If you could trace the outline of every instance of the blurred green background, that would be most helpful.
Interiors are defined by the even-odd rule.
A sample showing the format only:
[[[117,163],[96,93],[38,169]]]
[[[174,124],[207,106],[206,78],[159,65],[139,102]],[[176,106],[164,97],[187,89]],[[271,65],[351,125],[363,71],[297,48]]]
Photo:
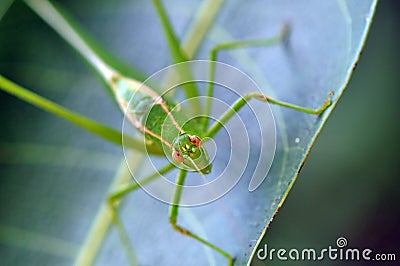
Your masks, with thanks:
[[[270,248],[316,248],[335,247],[337,237],[346,237],[349,247],[370,248],[375,252],[396,254],[397,264],[388,262],[374,265],[398,265],[400,260],[400,194],[399,139],[400,135],[399,114],[400,86],[400,51],[400,5],[398,1],[379,1],[375,17],[363,54],[347,89],[315,144],[293,188],[280,211],[271,225],[263,243],[267,243]],[[313,264],[312,262],[291,262],[290,264],[302,265]],[[327,264],[344,265],[344,261],[331,262],[323,261]],[[275,260],[267,261],[266,265],[283,264]],[[367,262],[348,262],[352,265],[370,264]],[[254,265],[263,265],[261,262]]]

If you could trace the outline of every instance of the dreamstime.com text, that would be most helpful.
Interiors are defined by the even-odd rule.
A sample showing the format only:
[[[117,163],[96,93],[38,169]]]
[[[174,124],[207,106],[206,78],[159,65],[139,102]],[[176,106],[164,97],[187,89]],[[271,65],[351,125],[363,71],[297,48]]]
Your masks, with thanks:
[[[263,260],[280,260],[284,261],[288,260],[299,261],[319,261],[327,259],[327,260],[356,261],[396,261],[396,253],[376,253],[372,250],[368,248],[363,249],[353,248],[346,248],[347,244],[347,239],[343,237],[339,237],[336,241],[336,247],[329,246],[319,250],[313,248],[295,249],[297,248],[287,249],[281,248],[277,249],[273,248],[268,249],[268,245],[266,243],[263,248],[258,249],[257,254],[258,259]]]

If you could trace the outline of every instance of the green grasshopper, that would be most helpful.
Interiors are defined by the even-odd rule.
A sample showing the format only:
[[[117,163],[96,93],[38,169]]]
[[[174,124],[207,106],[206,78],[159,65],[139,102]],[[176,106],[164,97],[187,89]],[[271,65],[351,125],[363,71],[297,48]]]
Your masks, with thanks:
[[[145,137],[145,143],[129,137],[124,136],[128,147],[132,147],[139,150],[145,146],[148,153],[152,155],[161,155],[170,158],[170,163],[153,174],[142,179],[141,185],[148,183],[174,169],[179,168],[178,174],[176,178],[176,188],[170,205],[169,221],[173,229],[179,233],[194,239],[224,256],[228,261],[228,265],[233,265],[235,260],[231,254],[222,248],[211,243],[190,230],[179,225],[177,221],[183,185],[188,171],[196,172],[203,176],[212,172],[212,162],[203,142],[214,137],[233,116],[237,112],[251,100],[256,100],[281,106],[309,114],[320,115],[331,105],[331,92],[325,101],[318,109],[312,109],[273,99],[266,95],[257,92],[245,94],[234,102],[229,110],[224,113],[211,125],[208,118],[211,108],[211,102],[207,101],[202,109],[205,116],[183,125],[178,118],[185,115],[179,110],[172,112],[176,105],[173,99],[168,99],[150,86],[143,85],[140,81],[124,76],[100,59],[80,37],[56,9],[46,0],[39,1],[33,0],[26,0],[27,4],[65,39],[94,67],[110,88],[121,110],[129,123],[137,129]],[[2,89],[42,108],[71,121],[88,130],[120,145],[118,138],[122,136],[110,129],[95,122],[76,114],[16,85],[0,76],[0,80],[4,85]],[[210,62],[217,61],[219,52],[225,50],[274,45],[280,44],[289,37],[289,26],[285,24],[279,34],[272,38],[225,43],[217,45],[211,50],[209,58]],[[161,20],[171,52],[176,63],[190,60],[182,51],[180,42],[176,36],[165,9],[160,0],[152,0]],[[111,193],[108,198],[108,203],[113,215],[113,222],[117,227],[122,228],[122,223],[118,214],[118,207],[122,197],[140,187],[136,182]],[[183,89],[187,98],[196,97],[198,93],[195,86],[187,85]],[[163,123],[153,121],[166,121],[170,124],[168,138],[162,134]],[[212,98],[214,91],[214,84],[209,82],[205,97]],[[127,247],[128,258],[132,264],[136,264],[135,260],[129,255],[132,251]],[[210,67],[210,79],[214,74],[214,69]],[[127,241],[121,234],[122,242]]]

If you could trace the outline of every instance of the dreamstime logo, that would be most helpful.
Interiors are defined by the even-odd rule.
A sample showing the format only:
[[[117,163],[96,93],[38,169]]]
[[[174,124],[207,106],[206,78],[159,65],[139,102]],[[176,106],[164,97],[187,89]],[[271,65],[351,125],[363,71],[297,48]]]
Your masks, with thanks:
[[[253,100],[244,103],[245,107],[238,112],[234,103],[248,93],[261,92],[252,79],[242,72],[235,68],[226,64],[210,61],[190,61],[170,66],[154,74],[144,81],[140,88],[135,88],[126,110],[123,126],[123,135],[136,136],[142,139],[145,144],[159,144],[163,150],[164,158],[146,155],[141,165],[142,170],[138,170],[134,162],[128,159],[126,139],[123,139],[124,154],[129,168],[134,179],[147,193],[164,202],[172,203],[177,186],[175,182],[176,171],[160,171],[168,163],[172,164],[178,169],[188,170],[189,174],[183,187],[179,205],[184,206],[194,206],[208,203],[221,197],[232,189],[238,182],[246,169],[253,174],[248,187],[250,191],[254,190],[263,182],[273,161],[276,144],[275,124],[272,113],[267,103]],[[172,157],[172,152],[182,131],[202,137],[201,145],[201,157],[193,159],[186,156],[188,162],[181,163]],[[147,135],[153,135],[152,139],[146,138],[142,134],[138,134],[138,128],[143,126],[142,131],[147,129]],[[145,175],[159,172],[159,177],[149,182]],[[209,118],[208,127],[203,130],[202,127],[205,115]],[[207,135],[211,128],[219,124],[216,134]],[[206,171],[202,174],[194,171],[196,167],[200,170],[210,168],[211,174]],[[209,83],[213,84],[213,94],[207,97],[207,91],[210,91]],[[211,112],[205,111],[209,105]],[[212,165],[208,165],[208,160]]]
[[[287,249],[280,248],[280,249],[271,248],[269,249],[266,243],[263,248],[257,250],[257,257],[261,260],[273,260],[275,259],[284,261],[288,260],[299,261],[307,260],[312,261],[319,261],[327,259],[330,260],[353,261],[362,261],[360,260],[369,261],[395,261],[397,256],[393,253],[375,253],[369,248],[362,249],[356,248],[347,248],[348,243],[346,238],[340,236],[336,241],[336,247],[329,246],[319,250],[313,248],[295,249],[297,248]]]
[[[343,237],[339,237],[336,242],[337,247],[342,248],[346,246],[347,246],[347,239]]]

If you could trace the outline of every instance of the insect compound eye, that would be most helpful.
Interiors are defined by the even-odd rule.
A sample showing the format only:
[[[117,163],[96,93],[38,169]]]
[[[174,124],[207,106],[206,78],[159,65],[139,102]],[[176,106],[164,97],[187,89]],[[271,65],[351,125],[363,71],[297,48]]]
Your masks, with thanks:
[[[183,162],[183,158],[180,152],[181,151],[179,151],[175,149],[174,149],[172,153],[172,157],[174,161],[178,163],[182,163]]]
[[[197,147],[199,147],[201,142],[201,140],[198,136],[194,135],[193,135],[189,137],[191,143]]]

